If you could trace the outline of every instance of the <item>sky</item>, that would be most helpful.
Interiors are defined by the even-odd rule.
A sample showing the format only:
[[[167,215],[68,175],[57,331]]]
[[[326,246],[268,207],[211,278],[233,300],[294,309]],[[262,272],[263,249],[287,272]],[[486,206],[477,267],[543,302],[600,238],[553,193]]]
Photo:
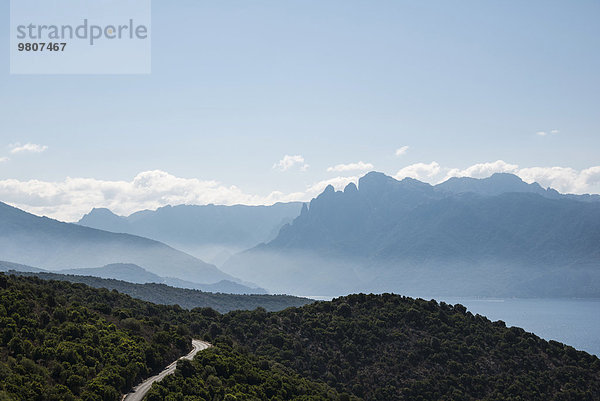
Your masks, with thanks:
[[[143,75],[9,75],[9,24],[0,24],[0,200],[31,212],[73,222],[94,207],[108,207],[121,215],[171,204],[268,204],[279,201],[310,200],[331,183],[339,189],[372,169],[399,178],[409,176],[434,184],[453,176],[486,177],[495,172],[510,172],[565,193],[600,193],[600,1],[468,1],[246,0],[232,1],[177,0],[152,2],[152,73]],[[0,19],[9,22],[9,2],[1,2]]]

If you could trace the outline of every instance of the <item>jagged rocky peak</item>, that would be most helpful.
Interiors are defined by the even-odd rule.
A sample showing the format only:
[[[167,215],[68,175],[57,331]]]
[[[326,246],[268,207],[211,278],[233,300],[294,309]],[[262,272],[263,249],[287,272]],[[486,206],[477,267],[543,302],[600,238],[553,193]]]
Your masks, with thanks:
[[[353,183],[351,181],[344,189],[344,193],[347,194],[354,193],[358,192],[358,190],[357,186]]]
[[[308,213],[308,207],[307,203],[303,203],[301,210],[300,215],[304,215]]]

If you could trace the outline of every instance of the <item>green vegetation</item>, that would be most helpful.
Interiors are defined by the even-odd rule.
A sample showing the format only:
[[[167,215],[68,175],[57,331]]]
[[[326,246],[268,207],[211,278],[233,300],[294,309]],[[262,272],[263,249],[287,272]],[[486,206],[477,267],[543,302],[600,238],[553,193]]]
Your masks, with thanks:
[[[181,361],[175,374],[154,385],[148,396],[148,400],[326,400],[600,400],[600,359],[553,341],[548,342],[522,330],[469,313],[464,307],[391,295],[354,295],[275,312],[260,308],[253,311],[235,311],[222,315],[209,308],[182,309],[178,306],[155,305],[115,292],[66,282],[44,281],[37,277],[0,276],[0,400],[117,400],[119,394],[189,350],[191,336],[212,341],[215,347],[199,353],[194,361]]]
[[[47,282],[36,278],[19,278],[0,275],[0,400],[71,400],[106,401],[118,399],[120,393],[129,390],[132,385],[153,372],[157,371],[190,348],[190,336],[181,328],[163,322],[159,317],[177,311],[172,307],[153,306],[107,290],[96,290],[83,285],[54,281]]]
[[[258,358],[238,348],[234,348],[223,342],[218,345],[198,354],[192,362],[185,360],[178,362],[178,367],[175,375],[168,377],[154,386],[147,396],[146,401],[181,400],[192,399],[196,401],[211,400],[306,400],[339,400],[340,396],[336,391],[324,384],[305,379],[282,365],[263,358]]]
[[[278,362],[313,380],[321,380],[340,391],[370,400],[392,400],[396,399],[425,400],[592,400],[600,398],[600,361],[597,357],[553,341],[548,342],[519,328],[506,328],[503,322],[491,322],[484,317],[470,314],[461,304],[453,306],[433,301],[416,300],[391,294],[377,295],[358,294],[275,313],[255,312],[233,312],[222,317],[223,338],[229,338],[258,355]]]

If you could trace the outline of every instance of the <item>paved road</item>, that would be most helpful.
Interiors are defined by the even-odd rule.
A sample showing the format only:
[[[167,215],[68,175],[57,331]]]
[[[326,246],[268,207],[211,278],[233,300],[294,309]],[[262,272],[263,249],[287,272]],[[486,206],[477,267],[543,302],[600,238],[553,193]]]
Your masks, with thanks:
[[[163,371],[156,375],[149,378],[137,386],[133,388],[129,394],[123,396],[121,400],[124,401],[142,401],[142,400],[151,387],[153,383],[161,380],[165,377],[175,372],[178,359],[166,367]],[[181,359],[185,359],[192,360],[199,351],[209,348],[212,344],[198,340],[192,340],[193,350],[187,355],[180,358]]]

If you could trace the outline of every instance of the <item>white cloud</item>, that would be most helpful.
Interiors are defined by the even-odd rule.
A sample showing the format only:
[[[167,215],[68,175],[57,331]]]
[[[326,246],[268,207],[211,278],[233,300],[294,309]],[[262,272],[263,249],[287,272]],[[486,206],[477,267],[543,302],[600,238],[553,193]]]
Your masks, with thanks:
[[[541,136],[546,136],[547,134],[547,132],[543,131],[540,131],[536,132],[536,135]]]
[[[29,143],[22,145],[20,143],[16,143],[16,144],[11,145],[11,154],[24,153],[40,153],[45,151],[48,147],[44,145]]]
[[[142,209],[155,209],[164,205],[189,204],[207,204],[211,203],[229,205],[241,203],[246,204],[268,204],[280,201],[294,200],[299,194],[286,195],[275,192],[266,196],[258,196],[245,193],[238,187],[224,185],[216,181],[180,178],[159,170],[141,172],[131,181],[106,181],[88,178],[69,178],[59,182],[49,182],[36,180],[22,181],[12,179],[0,180],[0,200],[39,215],[45,215],[67,221],[75,221],[94,207],[106,207],[118,214],[126,215]]]
[[[553,188],[563,193],[573,193],[577,194],[588,193],[596,193],[600,192],[600,166],[595,166],[579,171],[572,168],[564,167],[533,167],[520,169],[518,175],[525,181],[529,183],[538,182],[541,186]]]
[[[360,161],[356,163],[340,164],[327,168],[327,172],[337,172],[358,171],[366,171],[371,170],[375,167],[370,163],[365,163]]]
[[[409,148],[409,146],[402,146],[395,151],[395,155],[397,156],[401,156],[406,154]]]
[[[6,162],[10,159],[7,157],[0,157],[0,163],[5,162]]]
[[[43,215],[65,221],[76,221],[95,207],[105,207],[120,215],[128,215],[139,210],[148,209],[152,210],[167,205],[190,204],[202,205],[210,203],[224,205],[244,204],[251,205],[269,205],[277,202],[308,201],[321,193],[327,185],[333,185],[337,190],[341,190],[350,182],[358,183],[359,176],[333,178],[308,185],[303,190],[289,193],[274,191],[266,195],[259,195],[246,193],[234,185],[225,185],[216,181],[177,177],[160,170],[140,172],[130,181],[107,181],[89,178],[67,178],[63,181],[53,182],[34,180],[22,181],[14,179],[0,180],[0,200],[19,208],[38,215]]]
[[[281,171],[286,171],[299,164],[300,171],[306,171],[309,167],[309,165],[305,163],[304,157],[300,155],[285,155],[281,160],[273,165],[273,169],[278,169]]]
[[[449,170],[446,174],[445,180],[451,177],[462,177],[485,178],[497,173],[516,173],[518,169],[518,165],[510,164],[498,159],[497,161],[493,162],[475,164],[463,170],[454,168]]]
[[[560,131],[556,129],[552,129],[554,130],[551,130],[551,134],[558,134]]]
[[[407,166],[398,171],[393,177],[400,180],[404,178],[408,177],[423,181],[429,181],[440,173],[441,169],[440,165],[436,162],[432,162],[428,164],[422,163],[418,163]]]
[[[214,204],[231,205],[235,204],[266,205],[278,202],[307,201],[321,193],[327,185],[333,185],[336,190],[341,190],[351,182],[358,184],[359,175],[345,177],[341,176],[317,182],[306,186],[303,190],[287,193],[276,191],[264,195],[246,193],[235,185],[226,185],[217,181],[177,177],[159,170],[141,172],[130,181],[107,181],[89,178],[67,178],[63,181],[53,182],[34,180],[22,181],[14,179],[0,180],[0,201],[6,202],[37,215],[44,215],[66,221],[75,221],[94,207],[106,207],[118,214],[125,215],[144,209],[154,209],[166,205],[189,204]],[[509,172],[517,175],[527,182],[536,182],[545,187],[552,187],[563,193],[600,193],[600,166],[594,166],[581,170],[565,167],[522,167],[499,160],[495,162],[475,164],[463,169],[441,167],[437,162],[413,164],[402,169],[394,176],[398,179],[410,177],[434,184],[438,183],[451,176],[463,176],[483,178],[497,172]]]

